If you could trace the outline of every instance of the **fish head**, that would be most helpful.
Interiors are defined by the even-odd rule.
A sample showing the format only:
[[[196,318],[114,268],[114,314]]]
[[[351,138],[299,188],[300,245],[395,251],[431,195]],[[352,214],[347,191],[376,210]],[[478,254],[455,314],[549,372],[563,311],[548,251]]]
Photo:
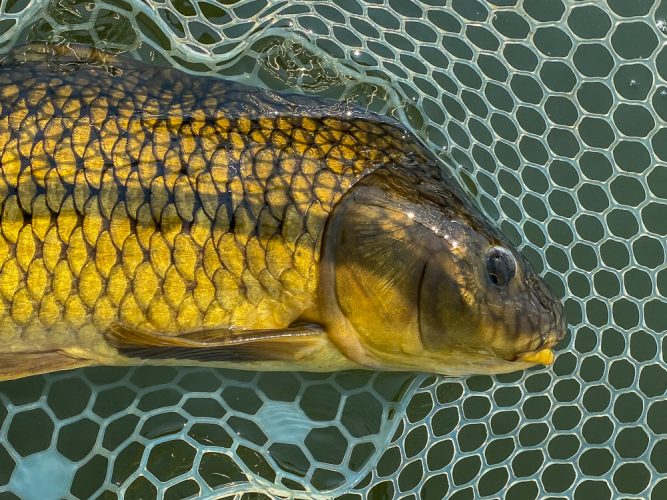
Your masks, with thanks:
[[[564,337],[566,329],[562,304],[524,258],[496,228],[486,220],[451,180],[426,168],[413,165],[409,168],[381,168],[363,178],[343,197],[330,217],[324,237],[321,285],[322,308],[332,339],[346,356],[364,366],[375,369],[412,370],[454,375],[505,373],[526,368],[536,364],[552,364],[554,357],[552,347]]]

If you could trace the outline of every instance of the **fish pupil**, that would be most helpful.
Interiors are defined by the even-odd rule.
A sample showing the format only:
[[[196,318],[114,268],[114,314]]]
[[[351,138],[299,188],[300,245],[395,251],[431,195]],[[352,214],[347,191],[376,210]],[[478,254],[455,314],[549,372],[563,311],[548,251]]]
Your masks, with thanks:
[[[493,247],[487,252],[486,259],[486,269],[488,277],[492,284],[499,286],[507,286],[515,275],[516,271],[516,264],[514,258],[509,251],[501,247]]]

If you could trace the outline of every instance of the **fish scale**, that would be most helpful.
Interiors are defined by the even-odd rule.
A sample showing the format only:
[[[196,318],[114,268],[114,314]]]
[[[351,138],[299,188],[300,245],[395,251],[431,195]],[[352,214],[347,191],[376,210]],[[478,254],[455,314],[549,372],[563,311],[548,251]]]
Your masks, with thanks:
[[[464,196],[418,139],[398,123],[354,107],[317,98],[279,94],[213,78],[191,76],[176,70],[151,66],[83,47],[34,45],[15,50],[0,63],[0,156],[1,174],[0,334],[3,346],[0,379],[96,364],[199,363],[263,370],[304,369],[318,371],[351,368],[427,370],[445,374],[502,373],[553,360],[552,346],[565,333],[561,304],[544,287],[525,260]]]
[[[210,78],[193,77],[169,69],[148,67],[95,53],[48,52],[32,48],[7,58],[0,69],[1,214],[0,263],[0,337],[7,350],[46,349],[75,345],[102,358],[116,355],[101,333],[114,323],[170,335],[203,327],[284,328],[316,304],[321,240],[328,214],[347,189],[370,167],[399,160],[409,154],[424,154],[420,146],[403,142],[401,129],[386,121],[316,99],[276,94]]]

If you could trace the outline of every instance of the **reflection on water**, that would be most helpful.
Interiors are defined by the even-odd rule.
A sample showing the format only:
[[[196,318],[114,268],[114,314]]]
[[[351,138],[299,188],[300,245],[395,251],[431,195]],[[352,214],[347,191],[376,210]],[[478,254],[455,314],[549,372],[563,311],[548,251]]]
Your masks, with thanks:
[[[22,499],[29,500],[38,500],[46,498],[62,498],[68,496],[76,468],[76,465],[58,453],[54,450],[30,455],[19,463],[13,473],[8,486],[9,490],[13,492]]]

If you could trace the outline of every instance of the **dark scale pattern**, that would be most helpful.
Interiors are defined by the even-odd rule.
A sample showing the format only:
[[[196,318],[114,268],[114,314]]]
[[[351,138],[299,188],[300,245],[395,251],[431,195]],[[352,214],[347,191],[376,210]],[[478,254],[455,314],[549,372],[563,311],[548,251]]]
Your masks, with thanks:
[[[37,46],[15,50],[0,68],[0,141],[2,149],[2,238],[0,242],[0,295],[3,301],[0,329],[5,345],[20,351],[28,338],[32,349],[60,348],[74,342],[70,332],[75,332],[77,347],[105,356],[111,353],[99,333],[115,322],[161,332],[176,332],[208,327],[282,328],[315,304],[321,239],[327,217],[343,193],[366,170],[420,153],[420,145],[403,141],[409,135],[384,119],[322,100],[280,95],[205,77],[191,77],[174,70],[151,67],[82,48],[49,49]]]

